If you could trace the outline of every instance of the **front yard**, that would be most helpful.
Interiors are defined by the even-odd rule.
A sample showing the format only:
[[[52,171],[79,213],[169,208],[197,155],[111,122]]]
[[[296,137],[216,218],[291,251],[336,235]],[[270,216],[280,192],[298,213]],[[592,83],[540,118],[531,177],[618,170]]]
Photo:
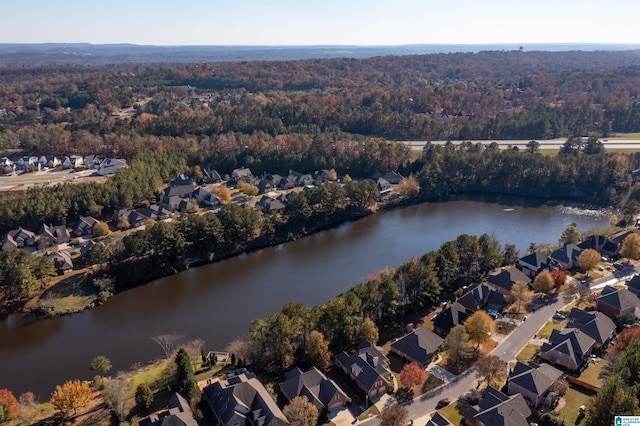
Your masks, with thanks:
[[[523,348],[521,352],[516,356],[516,359],[521,362],[526,362],[532,359],[541,347],[536,345],[530,344],[529,344]]]
[[[548,339],[550,337],[553,330],[561,330],[563,326],[563,324],[561,323],[557,323],[553,321],[549,321],[543,326],[537,334],[538,338],[544,338]]]
[[[457,404],[458,403],[454,402],[439,410],[438,411],[441,415],[447,419],[454,425],[459,425],[463,418],[463,414],[459,412],[457,408]]]

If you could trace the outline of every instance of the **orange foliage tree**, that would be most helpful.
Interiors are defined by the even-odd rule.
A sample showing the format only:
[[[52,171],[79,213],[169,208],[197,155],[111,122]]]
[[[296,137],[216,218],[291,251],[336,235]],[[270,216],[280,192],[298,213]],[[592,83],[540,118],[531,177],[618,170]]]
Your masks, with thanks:
[[[51,399],[51,403],[64,419],[68,418],[72,410],[75,416],[78,408],[86,407],[91,402],[92,393],[88,383],[77,380],[73,381],[67,381],[63,386],[57,385],[52,395]]]
[[[404,366],[404,367],[400,374],[400,381],[404,388],[411,388],[416,385],[421,385],[424,381],[426,377],[425,371],[420,367],[421,366],[414,362]]]
[[[640,340],[640,327],[636,326],[637,327],[631,327],[624,330],[617,336],[615,349],[619,351],[623,351],[627,347],[632,344]]]
[[[554,281],[554,288],[558,288],[565,284],[566,280],[566,273],[563,271],[559,269],[555,269],[551,274]]]
[[[13,419],[20,410],[20,407],[17,400],[10,390],[6,389],[0,389],[0,423]]]

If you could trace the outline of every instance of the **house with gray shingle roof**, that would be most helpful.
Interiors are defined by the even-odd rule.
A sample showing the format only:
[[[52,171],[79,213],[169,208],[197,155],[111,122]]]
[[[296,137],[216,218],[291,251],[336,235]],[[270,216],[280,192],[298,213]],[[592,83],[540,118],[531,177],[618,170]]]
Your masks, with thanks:
[[[563,373],[559,370],[548,364],[537,364],[533,363],[525,364],[518,361],[508,379],[508,395],[522,394],[533,406],[537,408],[544,403],[547,406],[551,406],[554,401],[547,397],[552,390],[555,383],[562,377]]]
[[[499,291],[505,295],[511,295],[512,286],[517,282],[522,282],[526,284],[531,283],[531,279],[525,274],[514,266],[513,268],[503,269],[496,273],[489,276],[487,280],[497,291]]]
[[[573,269],[579,267],[578,258],[582,251],[577,245],[573,244],[568,244],[551,253],[550,258],[554,261],[563,269]]]
[[[640,296],[640,275],[634,275],[631,280],[627,282],[627,289],[637,296]]]
[[[35,245],[35,233],[27,230],[21,227],[10,231],[3,237],[2,244],[2,250],[8,250],[26,247]]]
[[[50,226],[43,224],[40,228],[38,233],[39,237],[39,247],[44,248],[49,247],[55,244],[62,244],[70,242],[70,235],[68,231],[64,225]]]
[[[389,386],[393,383],[392,374],[389,369],[389,361],[382,351],[369,342],[364,341],[360,344],[356,352],[349,354],[343,351],[335,356],[335,363],[340,368],[355,381],[359,388],[370,397],[374,397],[384,394]]]
[[[609,286],[605,286],[602,291],[600,296],[596,298],[596,310],[605,314],[612,319],[635,319],[640,318],[640,299],[634,293],[627,289],[619,289]]]
[[[199,426],[188,403],[179,393],[174,393],[169,400],[168,406],[168,410],[156,413],[139,421],[139,426]]]
[[[203,393],[217,421],[220,426],[287,426],[289,422],[268,392],[254,374],[244,369],[239,369],[225,380],[217,380],[203,389]]]
[[[600,312],[594,311],[587,312],[573,307],[568,317],[568,323],[567,327],[577,328],[596,341],[596,349],[603,347],[612,339],[616,331],[616,327],[612,320],[604,314]]]
[[[519,394],[508,396],[490,386],[489,385],[484,392],[480,401],[477,406],[470,406],[464,413],[465,424],[468,426],[529,426],[527,419],[532,415],[531,411],[523,396]]]
[[[546,255],[542,253],[538,252],[533,252],[521,258],[517,261],[516,266],[519,269],[529,277],[535,277],[536,275],[544,270],[548,270],[551,263],[551,259]]]
[[[390,351],[411,362],[415,362],[423,366],[429,363],[432,358],[444,341],[441,337],[425,327],[419,327],[411,332],[398,339],[398,340],[391,344]]]
[[[304,373],[300,368],[295,368],[287,372],[285,381],[279,384],[280,390],[285,397],[290,403],[293,398],[300,396],[305,397],[318,408],[318,415],[322,414],[323,410],[331,411],[338,408],[345,407],[349,400],[346,394],[334,381],[329,379],[321,372],[317,368],[313,367]]]
[[[461,296],[457,301],[466,308],[474,312],[480,309],[493,309],[500,311],[503,309],[505,301],[505,296],[486,283],[473,284],[468,288],[466,293]]]
[[[441,336],[446,336],[452,328],[465,322],[473,312],[464,307],[463,305],[457,302],[455,302],[441,312],[433,319],[434,331]]]
[[[425,426],[453,426],[453,425],[449,420],[444,417],[438,412],[436,411],[431,418],[426,424]]]
[[[543,344],[540,350],[540,357],[545,360],[553,364],[561,366],[574,371],[579,370],[588,359],[595,347],[596,341],[578,329],[574,328],[566,328],[561,331],[557,330],[553,330],[548,343]]]

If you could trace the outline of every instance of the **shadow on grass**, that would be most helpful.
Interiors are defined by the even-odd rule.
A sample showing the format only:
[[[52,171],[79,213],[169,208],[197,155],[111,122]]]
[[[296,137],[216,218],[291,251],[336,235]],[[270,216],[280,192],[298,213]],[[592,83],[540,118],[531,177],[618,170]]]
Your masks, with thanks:
[[[96,290],[92,283],[91,275],[86,274],[77,275],[71,276],[62,280],[57,284],[44,292],[41,299],[56,298],[61,298],[71,296],[88,296],[96,294]]]

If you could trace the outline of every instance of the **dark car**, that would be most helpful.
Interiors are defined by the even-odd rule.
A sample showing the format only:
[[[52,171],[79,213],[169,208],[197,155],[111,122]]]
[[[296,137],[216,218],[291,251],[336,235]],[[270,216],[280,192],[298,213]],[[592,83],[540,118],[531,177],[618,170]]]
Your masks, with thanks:
[[[436,406],[436,409],[440,409],[450,404],[450,399],[448,398],[444,398],[439,401]]]

